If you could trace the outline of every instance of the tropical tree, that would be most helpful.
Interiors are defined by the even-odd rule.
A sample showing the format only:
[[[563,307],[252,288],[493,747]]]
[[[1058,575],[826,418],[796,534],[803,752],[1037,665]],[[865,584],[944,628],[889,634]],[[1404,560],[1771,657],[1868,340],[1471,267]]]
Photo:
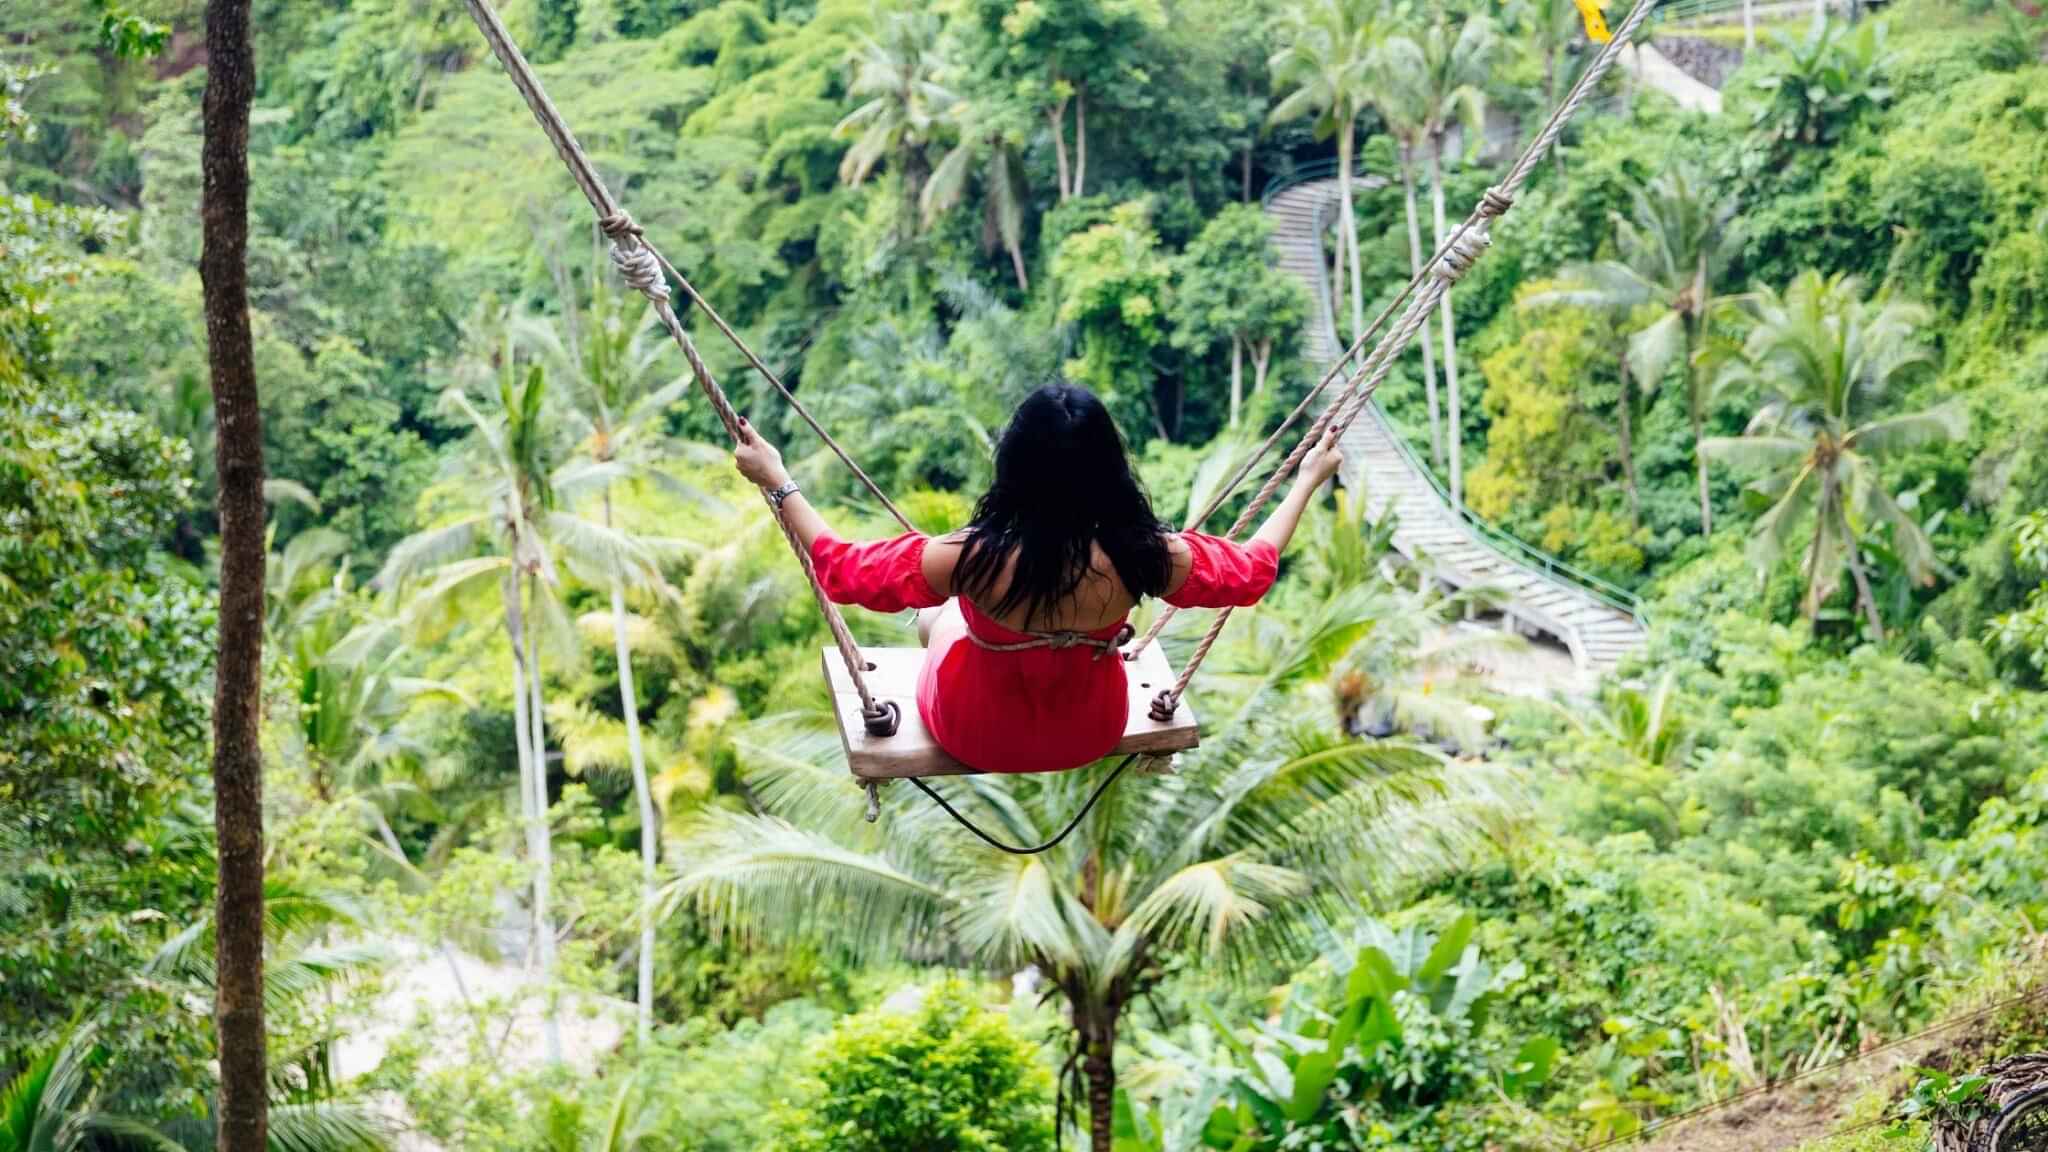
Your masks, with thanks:
[[[1229,425],[1236,428],[1245,396],[1243,369],[1247,351],[1253,367],[1252,396],[1263,390],[1276,346],[1298,331],[1309,309],[1298,279],[1277,267],[1277,254],[1269,243],[1270,223],[1254,205],[1227,205],[1205,226],[1175,263],[1176,285],[1171,308],[1175,324],[1171,340],[1178,347],[1206,348],[1228,340],[1231,350]]]
[[[1496,810],[1484,771],[1447,772],[1439,756],[1411,745],[1352,739],[1330,728],[1321,685],[1347,651],[1378,622],[1342,600],[1218,654],[1209,682],[1229,699],[1201,754],[1188,756],[1177,774],[1118,786],[1101,799],[1067,840],[1038,856],[991,852],[919,798],[886,797],[881,825],[866,825],[846,795],[843,751],[830,718],[782,717],[760,722],[736,743],[747,784],[765,812],[708,812],[673,883],[674,894],[719,930],[749,935],[819,933],[858,956],[958,957],[991,967],[1033,964],[1066,1002],[1067,1040],[1096,1149],[1110,1149],[1117,1084],[1115,1053],[1126,1011],[1178,958],[1259,970],[1308,952],[1312,924],[1377,897],[1400,878],[1451,865],[1471,847]],[[950,787],[954,807],[1004,837],[1035,842],[1060,825],[1102,779],[1107,764],[1066,773],[1026,777],[969,777]]]
[[[201,279],[214,418],[220,528],[219,611],[216,648],[213,770],[217,865],[216,905],[222,933],[216,1013],[221,1092],[217,1132],[221,1152],[260,1152],[267,1144],[267,1112],[263,975],[264,873],[261,722],[265,552],[263,413],[256,374],[248,292],[249,122],[256,77],[248,0],[208,0],[204,27],[208,64],[203,102]]]
[[[839,121],[833,134],[854,140],[842,159],[839,175],[847,185],[860,185],[886,157],[893,162],[901,189],[900,231],[907,237],[914,231],[923,187],[931,169],[927,152],[956,97],[941,81],[946,66],[941,51],[942,20],[935,11],[912,9],[885,14],[876,33],[862,35],[847,57],[851,73],[847,95],[865,101]]]
[[[1152,351],[1166,338],[1165,321],[1172,264],[1159,250],[1159,238],[1151,222],[1149,202],[1141,200],[1116,205],[1107,221],[1065,238],[1053,258],[1052,273],[1059,292],[1058,319],[1077,330],[1080,356],[1066,361],[1065,374],[1099,394],[1125,428],[1136,428],[1147,419],[1164,437],[1169,430],[1152,393],[1155,373],[1150,361]]]
[[[1276,93],[1287,92],[1271,110],[1267,123],[1275,125],[1311,116],[1318,139],[1336,136],[1340,203],[1339,244],[1348,265],[1352,339],[1364,330],[1362,278],[1353,199],[1353,178],[1357,120],[1370,104],[1383,30],[1378,0],[1306,0],[1290,11],[1281,36],[1286,44],[1268,62]]]
[[[1425,133],[1419,110],[1389,67],[1376,68],[1373,103],[1395,144],[1396,160],[1402,183],[1411,276],[1421,275],[1423,254],[1417,202],[1415,164]],[[1422,361],[1432,463],[1442,468],[1444,459],[1441,406],[1430,325],[1425,317],[1416,337]]]
[[[957,133],[957,141],[935,167],[921,194],[922,223],[927,226],[960,203],[978,167],[982,189],[984,250],[992,251],[999,243],[1008,254],[1019,291],[1029,292],[1029,281],[1022,250],[1024,216],[1030,194],[1017,133],[975,103],[963,100],[952,105],[947,114]]]
[[[1802,527],[1810,532],[1803,568],[1806,591],[1803,608],[1810,620],[1836,589],[1844,565],[1854,579],[1857,605],[1875,639],[1886,634],[1863,559],[1864,536],[1876,523],[1890,527],[1892,551],[1911,580],[1930,584],[1938,564],[1921,524],[1887,491],[1879,463],[1886,458],[1930,443],[1960,439],[1967,431],[1966,413],[1953,401],[1918,412],[1874,417],[1868,412],[1913,370],[1931,363],[1931,353],[1916,335],[1929,316],[1921,306],[1896,299],[1867,300],[1858,279],[1802,272],[1783,293],[1761,288],[1745,303],[1753,322],[1739,354],[1725,363],[1718,385],[1758,387],[1767,398],[1741,438],[1713,438],[1702,443],[1702,453],[1764,473],[1751,487],[1772,503],[1753,529],[1751,552],[1760,568],[1777,561]]]
[[[1695,443],[1700,526],[1703,534],[1711,532],[1712,514],[1706,454],[1698,449],[1704,438],[1705,381],[1696,355],[1704,346],[1715,305],[1714,286],[1736,249],[1732,223],[1736,203],[1731,193],[1715,189],[1697,168],[1681,161],[1632,191],[1631,214],[1614,217],[1614,257],[1600,262],[1568,266],[1560,272],[1560,288],[1544,296],[1547,302],[1576,304],[1653,317],[1629,338],[1628,363],[1637,386],[1647,391],[1659,386],[1675,363],[1682,374]]]
[[[1446,137],[1453,125],[1462,125],[1467,151],[1476,151],[1483,127],[1486,88],[1498,42],[1491,19],[1478,12],[1467,17],[1453,33],[1441,15],[1419,39],[1407,36],[1391,37],[1386,47],[1388,106],[1398,108],[1395,119],[1418,126],[1428,148],[1435,239],[1440,245],[1447,235],[1442,165]],[[1454,505],[1462,506],[1462,430],[1452,295],[1448,290],[1441,297],[1439,316],[1442,330],[1450,492]]]
[[[444,490],[459,505],[454,517],[401,541],[390,554],[377,583],[404,604],[404,621],[416,633],[444,625],[463,604],[496,584],[511,656],[511,682],[522,816],[532,877],[533,931],[543,986],[552,982],[554,935],[549,910],[551,866],[540,639],[545,631],[559,648],[573,651],[573,633],[559,596],[558,551],[601,584],[608,572],[654,572],[655,558],[639,540],[556,506],[560,492],[549,466],[554,456],[550,414],[544,410],[546,375],[540,364],[521,364],[508,340],[499,358],[497,411],[486,415],[459,386],[443,392],[443,409],[470,425],[469,450]],[[559,1033],[550,1003],[545,1029],[550,1059],[559,1058]],[[604,469],[569,471],[567,480],[602,480]]]
[[[1564,306],[1590,307],[1605,313],[1619,378],[1619,393],[1616,403],[1617,449],[1621,459],[1623,481],[1632,523],[1639,527],[1641,523],[1641,502],[1634,455],[1635,393],[1644,385],[1655,386],[1656,379],[1632,384],[1629,323],[1640,306],[1631,306],[1623,300],[1588,292],[1581,286],[1562,288],[1539,284],[1520,294],[1517,303],[1520,308],[1534,310]]]
[[[678,376],[663,382],[659,370],[668,339],[644,323],[645,306],[614,304],[603,277],[594,277],[592,302],[579,329],[574,317],[561,329],[531,319],[514,325],[515,334],[541,351],[572,386],[568,418],[585,458],[555,478],[555,490],[571,492],[595,488],[603,531],[616,534],[612,496],[614,482],[647,482],[690,500],[702,500],[704,494],[676,480],[665,467],[683,452],[663,428],[667,410],[688,394],[690,379]],[[674,595],[652,565],[629,565],[616,548],[599,580],[609,588],[609,619],[617,667],[621,715],[641,827],[642,899],[636,999],[640,1039],[651,1036],[654,992],[655,917],[660,828],[640,726],[632,660],[635,632],[645,632],[645,622],[627,612],[627,587]]]
[[[1864,21],[1852,28],[1821,18],[1799,39],[1774,35],[1775,50],[1764,57],[1763,70],[1754,83],[1761,96],[1751,113],[1751,129],[1775,146],[1813,146],[1833,143],[1861,116],[1888,103],[1892,94],[1883,77],[1889,63],[1882,21]]]

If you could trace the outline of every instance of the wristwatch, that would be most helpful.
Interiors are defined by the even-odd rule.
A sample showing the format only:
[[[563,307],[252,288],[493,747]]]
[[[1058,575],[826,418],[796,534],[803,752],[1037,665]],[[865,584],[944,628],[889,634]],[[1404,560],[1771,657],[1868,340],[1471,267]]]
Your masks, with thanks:
[[[788,497],[800,491],[800,485],[792,479],[777,487],[767,491],[766,495],[773,508],[779,511]]]

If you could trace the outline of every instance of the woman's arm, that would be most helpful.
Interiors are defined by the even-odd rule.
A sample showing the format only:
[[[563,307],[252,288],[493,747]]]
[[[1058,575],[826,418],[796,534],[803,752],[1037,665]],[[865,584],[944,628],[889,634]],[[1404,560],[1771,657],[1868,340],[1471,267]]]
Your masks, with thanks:
[[[740,421],[741,442],[734,451],[735,464],[742,475],[765,491],[772,491],[790,482],[790,476],[783,463],[778,449],[763,437],[742,417]],[[795,533],[801,545],[809,552],[818,537],[831,532],[829,524],[799,491],[786,496],[781,506],[783,517]]]
[[[799,491],[784,495],[779,512],[811,560],[813,573],[828,597],[836,603],[850,603],[885,612],[911,607],[930,607],[943,603],[950,588],[952,567],[958,548],[913,532],[887,540],[853,544],[838,537],[821,514]],[[777,449],[742,419],[734,461],[742,474],[765,491],[774,491],[791,482]]]
[[[1279,506],[1273,510],[1252,538],[1253,542],[1263,542],[1272,546],[1276,552],[1284,552],[1308,504],[1319,488],[1337,474],[1345,462],[1334,430],[1325,434],[1322,440],[1302,459],[1295,481]]]

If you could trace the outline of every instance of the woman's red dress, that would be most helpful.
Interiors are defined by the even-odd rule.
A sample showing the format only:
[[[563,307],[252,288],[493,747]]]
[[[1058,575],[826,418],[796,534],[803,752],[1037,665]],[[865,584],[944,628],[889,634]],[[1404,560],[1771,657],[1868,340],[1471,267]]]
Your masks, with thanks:
[[[934,740],[954,758],[982,773],[1018,773],[1067,770],[1107,756],[1121,739],[1128,717],[1129,698],[1123,662],[1088,646],[994,651],[968,641],[967,632],[995,646],[1031,639],[996,622],[961,596],[959,618],[947,613],[932,632],[918,688],[918,712]],[[916,532],[877,542],[850,543],[827,532],[815,538],[810,552],[818,579],[832,601],[886,612],[941,606],[947,600],[928,585],[921,564],[928,538]],[[1166,602],[1185,608],[1243,607],[1257,602],[1276,579],[1278,552],[1262,540],[1243,546],[1200,532],[1181,533],[1193,556],[1187,579]],[[1122,626],[1121,622],[1090,635],[1112,640]]]

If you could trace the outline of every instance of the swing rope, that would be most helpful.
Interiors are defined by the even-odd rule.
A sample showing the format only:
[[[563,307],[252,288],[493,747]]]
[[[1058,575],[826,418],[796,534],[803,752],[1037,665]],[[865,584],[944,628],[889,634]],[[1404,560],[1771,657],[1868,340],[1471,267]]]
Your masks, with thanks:
[[[1654,8],[1658,0],[1637,0],[1626,19],[1601,49],[1500,183],[1486,190],[1470,215],[1445,238],[1428,261],[1282,424],[1190,523],[1196,527],[1214,512],[1288,428],[1406,300],[1409,305],[1396,326],[1358,366],[1336,398],[1324,409],[1285,460],[1274,470],[1226,534],[1231,540],[1241,536],[1323,435],[1332,431],[1340,437],[1364,410],[1400,354],[1405,351],[1428,316],[1490,244],[1490,223],[1510,211],[1515,197]],[[1192,679],[1227,625],[1232,609],[1220,610],[1171,687],[1161,690],[1150,706],[1150,715],[1161,723],[1171,718]],[[1169,605],[1159,615],[1131,652],[1139,651],[1157,639],[1177,610]]]
[[[641,229],[616,202],[488,0],[466,0],[471,15],[596,214],[610,245],[610,258],[626,283],[644,296],[690,365],[696,382],[735,444],[742,443],[740,417],[702,358],[672,306],[671,275],[745,356],[909,531],[915,529],[873,481],[824,430],[784,384],[703,301],[701,296],[645,239]],[[842,616],[820,585],[809,555],[789,523],[764,488],[762,494],[804,574],[860,700],[864,726],[871,735],[891,736],[900,724],[900,711],[893,702],[876,702],[863,673],[869,668]]]
[[[1511,209],[1516,195],[1647,18],[1658,0],[1637,0],[1626,19],[1603,46],[1500,183],[1485,192],[1471,214],[1441,242],[1435,253],[1287,416],[1190,520],[1191,529],[1208,520],[1352,362],[1358,366],[1235,520],[1226,538],[1239,538],[1310,451],[1329,432],[1341,436],[1368,405],[1396,359],[1407,348],[1430,313],[1490,244],[1489,223]],[[671,338],[684,353],[698,385],[736,445],[742,439],[738,415],[673,310],[671,280],[907,531],[917,531],[909,519],[685,277],[645,238],[642,230],[615,200],[488,0],[465,0],[472,17],[596,215],[621,279],[648,299]],[[896,732],[901,716],[894,702],[877,703],[864,677],[867,665],[842,616],[825,593],[795,531],[763,489],[762,494],[804,574],[860,700],[864,726],[878,738]],[[1125,757],[1056,837],[1030,849],[1002,843],[965,819],[937,791],[914,777],[913,782],[965,827],[996,849],[1015,854],[1035,854],[1053,848],[1071,833],[1136,756]],[[1167,723],[1228,622],[1232,610],[1220,610],[1173,683],[1152,699],[1150,715]],[[1178,610],[1168,605],[1124,658],[1130,660],[1158,638]],[[1399,322],[1362,360],[1359,354],[1405,303]],[[876,784],[867,782],[869,819],[877,812]]]

